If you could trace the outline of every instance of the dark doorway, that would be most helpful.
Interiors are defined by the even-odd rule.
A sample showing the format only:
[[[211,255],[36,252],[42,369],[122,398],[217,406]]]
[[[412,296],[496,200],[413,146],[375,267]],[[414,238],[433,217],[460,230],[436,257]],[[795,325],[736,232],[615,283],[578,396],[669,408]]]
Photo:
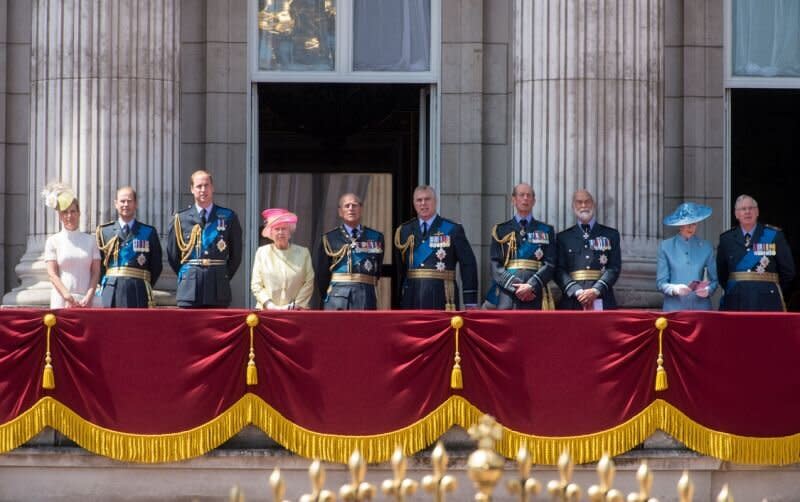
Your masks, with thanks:
[[[760,214],[759,221],[781,227],[789,241],[797,267],[800,262],[800,220],[796,217],[794,205],[794,189],[800,185],[800,170],[797,163],[800,158],[800,90],[775,90],[735,89],[731,92],[731,147],[732,199],[745,192],[758,200]],[[800,281],[796,278],[788,295],[787,303],[790,310],[800,311]],[[736,223],[731,206],[731,222]]]
[[[395,288],[391,286],[398,276],[393,264],[392,230],[411,215],[411,192],[418,183],[420,136],[420,102],[426,103],[427,86],[384,84],[258,84],[259,115],[259,203],[261,207],[276,206],[296,211],[300,219],[293,241],[316,251],[322,233],[339,224],[336,208],[339,194],[351,190],[364,198],[363,223],[384,232],[386,247],[383,274],[385,279],[380,282],[379,301],[384,308],[398,305]]]

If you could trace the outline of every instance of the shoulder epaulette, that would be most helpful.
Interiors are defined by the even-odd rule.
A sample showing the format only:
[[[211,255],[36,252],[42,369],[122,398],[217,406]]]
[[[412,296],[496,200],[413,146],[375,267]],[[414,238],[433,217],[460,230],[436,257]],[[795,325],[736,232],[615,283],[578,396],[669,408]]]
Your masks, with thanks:
[[[769,224],[765,224],[765,227],[774,230],[778,231],[782,231],[782,229],[781,228],[774,225]]]
[[[723,232],[721,235],[724,235],[732,233],[738,230],[741,227],[736,226]]]
[[[97,226],[103,227],[107,226],[112,225],[117,222],[115,221],[117,220],[111,220],[105,223],[101,223],[100,225]]]

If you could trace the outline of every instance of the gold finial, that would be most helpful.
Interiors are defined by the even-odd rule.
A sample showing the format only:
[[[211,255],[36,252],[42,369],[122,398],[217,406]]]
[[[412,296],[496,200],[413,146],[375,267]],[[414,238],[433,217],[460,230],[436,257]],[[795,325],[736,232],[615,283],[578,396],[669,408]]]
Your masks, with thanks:
[[[375,487],[364,481],[367,467],[362,455],[359,450],[355,450],[351,455],[348,464],[351,475],[351,483],[343,485],[340,489],[339,493],[342,500],[348,502],[359,502],[372,500],[375,494]]]
[[[590,486],[587,492],[590,501],[595,502],[624,502],[624,494],[620,491],[612,488],[615,475],[615,465],[608,453],[604,453],[597,465],[597,471],[599,480],[599,484]]]
[[[636,478],[639,484],[639,489],[638,493],[630,493],[627,498],[627,502],[659,502],[654,498],[650,498],[650,492],[652,488],[653,480],[653,475],[648,466],[646,461],[642,461],[636,473]]]
[[[46,313],[43,318],[43,322],[46,327],[50,328],[56,325],[56,317],[55,315],[51,313]]]
[[[554,500],[565,502],[577,502],[581,496],[581,489],[577,484],[571,483],[571,479],[574,467],[573,462],[568,452],[564,451],[560,456],[558,462],[558,467],[560,478],[558,481],[552,479],[547,485],[547,489]]]
[[[463,318],[460,316],[456,315],[451,318],[451,327],[454,329],[459,329],[463,327]]]
[[[406,459],[403,453],[402,447],[398,445],[395,450],[391,458],[391,461],[394,477],[383,481],[382,488],[383,493],[391,497],[398,502],[404,502],[406,497],[414,494],[418,486],[417,482],[409,478],[405,478],[407,465]]]
[[[531,471],[532,461],[529,452],[525,446],[521,446],[518,451],[516,458],[519,474],[519,478],[507,481],[507,488],[510,494],[519,496],[520,502],[527,502],[537,495],[541,490],[541,484],[534,478],[529,476]]]
[[[256,313],[251,313],[247,315],[246,320],[246,324],[250,327],[254,327],[258,325],[259,323],[259,319]]]
[[[444,502],[446,493],[455,491],[457,484],[456,480],[453,476],[446,474],[447,466],[449,458],[444,447],[441,442],[437,442],[431,456],[431,461],[433,469],[433,474],[424,476],[422,480],[422,486],[425,491],[433,494],[434,502]]]
[[[689,475],[687,470],[684,470],[682,475],[679,481],[677,486],[679,497],[679,502],[692,502],[694,491],[694,486],[690,479]]]
[[[229,502],[245,502],[244,494],[240,487],[236,484],[231,487],[229,494]]]
[[[283,499],[286,489],[285,482],[278,467],[275,467],[269,478],[269,484],[272,489],[274,502],[288,502]]]
[[[334,493],[328,490],[324,489],[325,476],[325,472],[324,468],[319,460],[314,460],[309,468],[309,476],[312,488],[312,493],[302,495],[298,502],[335,502],[336,498]]]
[[[477,502],[491,501],[494,488],[502,475],[504,460],[494,451],[495,443],[502,438],[502,428],[491,415],[483,415],[478,424],[471,426],[468,431],[470,437],[478,442],[478,449],[471,454],[468,459],[468,474],[478,492],[474,497]]]
[[[734,502],[734,499],[731,493],[727,484],[725,484],[717,497],[717,502]]]

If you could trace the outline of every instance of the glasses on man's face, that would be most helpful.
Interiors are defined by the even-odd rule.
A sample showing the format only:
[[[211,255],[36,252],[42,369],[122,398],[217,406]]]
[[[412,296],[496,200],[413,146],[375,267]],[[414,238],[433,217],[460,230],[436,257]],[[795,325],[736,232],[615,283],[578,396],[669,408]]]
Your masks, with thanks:
[[[757,209],[757,206],[746,206],[737,208],[736,207],[736,211],[743,212],[753,211]]]

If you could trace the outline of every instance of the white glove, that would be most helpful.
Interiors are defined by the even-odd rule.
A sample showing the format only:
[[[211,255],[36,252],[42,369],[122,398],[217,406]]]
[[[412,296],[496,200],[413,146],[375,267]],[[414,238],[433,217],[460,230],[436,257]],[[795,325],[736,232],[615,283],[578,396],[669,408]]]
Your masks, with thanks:
[[[685,296],[691,293],[691,289],[687,285],[683,284],[675,284],[671,286],[671,294],[675,296]]]
[[[708,287],[704,287],[702,288],[698,288],[695,292],[698,297],[703,298],[707,298],[709,295],[709,289]]]
[[[275,304],[270,300],[268,300],[267,303],[266,308],[269,310],[288,310],[292,304],[284,306],[279,306]]]

